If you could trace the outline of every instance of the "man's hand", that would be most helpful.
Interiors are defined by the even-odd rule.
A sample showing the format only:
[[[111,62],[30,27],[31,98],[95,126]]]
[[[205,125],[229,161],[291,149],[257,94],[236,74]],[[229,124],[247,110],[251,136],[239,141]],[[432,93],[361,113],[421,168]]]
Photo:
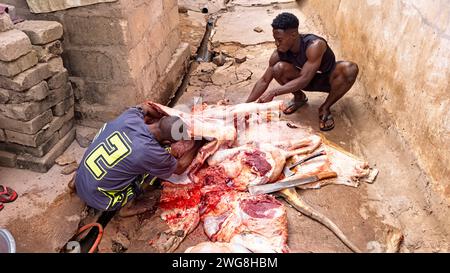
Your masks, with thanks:
[[[246,99],[246,103],[249,103],[257,101],[265,91],[266,91],[274,77],[273,72],[273,67],[279,60],[279,58],[277,50],[275,50],[271,57],[269,61],[269,65],[261,79],[258,80],[255,85],[247,100]],[[270,100],[274,99],[272,97]]]
[[[259,98],[257,102],[260,103],[266,103],[272,101],[276,95],[276,93],[274,91],[270,90],[268,91],[267,91]]]

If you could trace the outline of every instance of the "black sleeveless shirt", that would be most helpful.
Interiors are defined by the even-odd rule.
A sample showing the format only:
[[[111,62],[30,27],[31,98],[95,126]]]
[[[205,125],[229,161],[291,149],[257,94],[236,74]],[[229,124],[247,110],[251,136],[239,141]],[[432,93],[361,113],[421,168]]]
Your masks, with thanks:
[[[322,74],[326,74],[331,73],[334,69],[336,64],[336,60],[335,55],[331,49],[328,45],[327,41],[323,38],[313,34],[301,34],[300,37],[300,52],[296,55],[290,51],[284,52],[286,53],[278,52],[280,60],[290,63],[297,67],[298,69],[302,69],[304,65],[307,61],[306,51],[313,41],[319,39],[323,40],[327,44],[327,48],[322,58],[321,64],[317,73]]]

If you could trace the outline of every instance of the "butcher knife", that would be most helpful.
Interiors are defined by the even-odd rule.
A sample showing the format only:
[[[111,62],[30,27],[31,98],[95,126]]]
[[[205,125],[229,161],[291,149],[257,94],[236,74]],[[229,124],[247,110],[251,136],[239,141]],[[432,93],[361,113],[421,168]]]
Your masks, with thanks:
[[[338,176],[336,172],[324,172],[313,176],[299,178],[297,179],[284,179],[278,182],[262,185],[250,186],[248,189],[250,194],[254,195],[271,193],[279,191],[285,189],[311,183],[330,178],[334,178]]]

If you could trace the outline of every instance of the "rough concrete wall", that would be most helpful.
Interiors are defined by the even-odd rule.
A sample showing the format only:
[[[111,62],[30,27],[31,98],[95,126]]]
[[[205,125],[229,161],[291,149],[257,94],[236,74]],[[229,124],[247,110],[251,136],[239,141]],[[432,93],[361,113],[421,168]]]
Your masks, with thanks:
[[[414,151],[421,166],[429,175],[437,192],[450,200],[450,127],[450,96],[449,91],[450,71],[449,67],[450,53],[450,2],[446,0],[423,1],[419,0],[395,0],[391,1],[371,0],[362,1],[342,0],[310,0],[303,3],[303,7],[317,14],[325,29],[333,33],[339,40],[343,58],[355,61],[360,65],[361,71],[360,80],[364,87],[369,104],[382,121],[396,127],[400,134]]]
[[[128,36],[129,66],[131,70],[131,76],[136,84],[139,91],[137,95],[138,101],[149,99],[161,102],[166,102],[172,94],[169,90],[163,90],[160,85],[158,79],[164,78],[166,68],[171,60],[173,55],[180,44],[179,18],[177,0],[135,0],[129,5],[125,5],[128,24]]]
[[[16,6],[18,15],[28,18],[35,18],[60,21],[64,27],[64,61],[69,70],[76,97],[76,112],[78,121],[83,125],[98,127],[105,121],[113,119],[127,107],[138,103],[145,99],[150,99],[164,104],[176,90],[176,85],[170,90],[164,81],[164,77],[167,73],[166,68],[180,44],[179,20],[176,0],[121,0],[117,2],[99,4],[43,14],[30,14],[25,0],[7,0],[4,2]]]

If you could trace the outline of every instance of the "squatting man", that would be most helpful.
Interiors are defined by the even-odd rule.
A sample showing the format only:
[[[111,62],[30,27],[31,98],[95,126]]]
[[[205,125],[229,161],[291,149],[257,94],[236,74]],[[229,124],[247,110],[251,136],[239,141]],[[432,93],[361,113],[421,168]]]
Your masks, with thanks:
[[[357,64],[349,61],[342,61],[336,62],[335,56],[325,39],[313,34],[300,34],[298,30],[299,26],[299,19],[291,13],[281,13],[272,21],[273,35],[277,49],[273,53],[269,61],[269,65],[261,79],[258,80],[246,102],[258,102],[263,103],[271,101],[277,96],[292,93],[294,97],[283,111],[287,115],[292,114],[307,103],[308,99],[303,91],[314,91],[325,92],[329,94],[325,101],[319,108],[320,130],[325,131],[332,130],[335,126],[333,117],[330,108],[350,90],[354,83],[359,72]],[[268,90],[269,85],[274,79],[282,86]]]

